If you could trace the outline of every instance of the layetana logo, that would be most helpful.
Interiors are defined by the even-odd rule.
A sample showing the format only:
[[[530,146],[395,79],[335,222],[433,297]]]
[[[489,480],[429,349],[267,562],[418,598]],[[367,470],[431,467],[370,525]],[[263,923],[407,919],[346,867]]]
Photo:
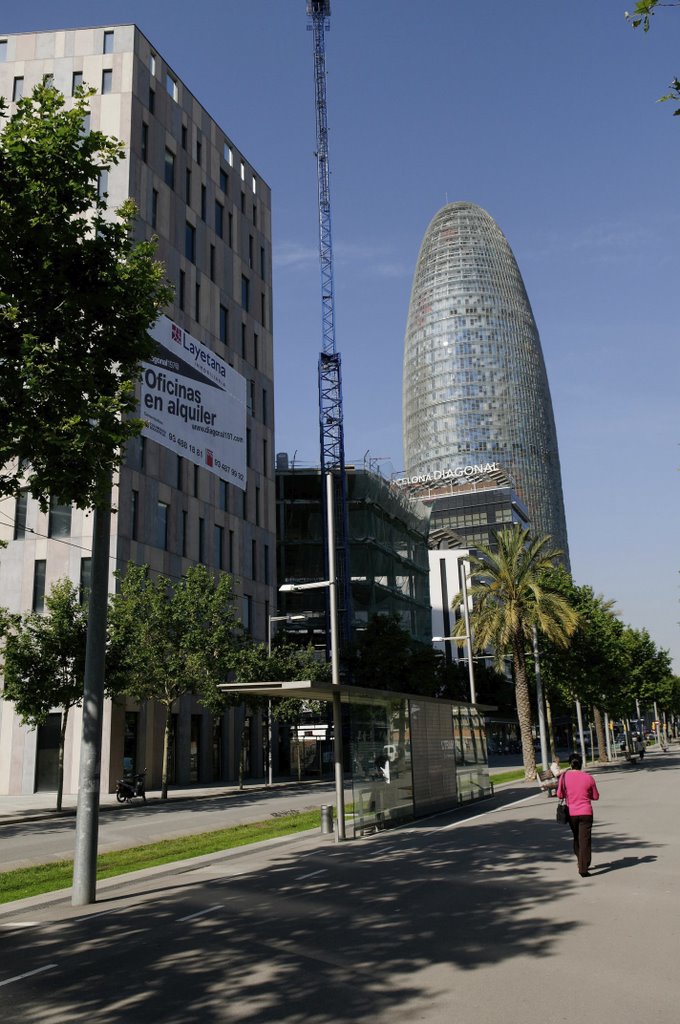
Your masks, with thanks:
[[[214,460],[213,451],[207,448],[205,454],[206,460],[206,464],[211,467],[214,465]]]

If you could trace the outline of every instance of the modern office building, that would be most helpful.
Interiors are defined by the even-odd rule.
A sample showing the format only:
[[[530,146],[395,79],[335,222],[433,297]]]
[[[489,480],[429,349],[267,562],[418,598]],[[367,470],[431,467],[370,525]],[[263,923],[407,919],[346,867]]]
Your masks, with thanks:
[[[528,511],[534,532],[549,534],[568,560],[567,537],[557,440],[549,387],[538,331],[518,266],[508,242],[490,215],[473,203],[459,202],[443,206],[429,225],[420,250],[411,293],[405,341],[403,379],[403,426],[405,477],[413,483],[442,480],[462,473],[464,466],[473,472],[495,467],[505,473]]]
[[[421,503],[410,500],[396,487],[375,472],[347,467],[350,562],[354,630],[360,630],[376,614],[396,614],[414,639],[427,644],[431,638],[427,540],[429,512]],[[285,454],[277,457],[277,570],[280,583],[306,583],[324,579],[322,477],[318,469],[287,468]],[[281,614],[308,616],[287,625],[289,630],[306,633],[321,646],[325,646],[324,590],[280,593],[279,604]]]
[[[175,579],[196,563],[234,574],[240,619],[255,639],[266,641],[270,610],[275,610],[275,495],[273,461],[274,412],[271,275],[271,199],[268,185],[143,34],[133,24],[0,36],[0,93],[12,109],[45,75],[68,98],[79,85],[93,86],[88,127],[118,137],[126,147],[126,159],[110,171],[104,184],[112,210],[130,195],[138,206],[137,237],[158,236],[158,251],[176,295],[153,336],[172,353],[161,357],[164,374],[171,364],[179,372],[200,355],[201,367],[216,366],[226,383],[217,397],[218,413],[234,419],[237,471],[227,477],[216,469],[217,438],[202,434],[196,444],[181,450],[153,439],[160,436],[151,421],[143,437],[130,444],[115,487],[110,587],[115,587],[114,571],[133,561]],[[52,584],[63,576],[88,586],[93,518],[77,509],[55,505],[46,515],[26,493],[18,500],[0,501],[0,537],[9,544],[0,554],[0,604],[14,612],[41,611]],[[239,714],[229,713],[215,722],[191,696],[180,700],[174,720],[173,780],[182,784],[237,777]],[[111,790],[124,767],[147,767],[151,786],[159,784],[163,722],[153,709],[128,702],[106,703],[102,789]],[[0,701],[0,792],[18,793],[54,787],[56,714],[37,732],[20,726],[11,706]],[[70,715],[65,764],[65,793],[77,791],[80,715]],[[143,375],[149,402],[141,411],[163,407],[161,372]],[[254,722],[250,739],[251,773],[262,774],[261,732]]]

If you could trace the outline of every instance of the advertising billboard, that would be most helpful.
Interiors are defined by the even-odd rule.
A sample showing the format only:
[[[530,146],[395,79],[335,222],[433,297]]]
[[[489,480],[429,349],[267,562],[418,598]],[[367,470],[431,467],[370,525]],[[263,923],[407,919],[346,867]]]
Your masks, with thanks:
[[[157,351],[150,361],[142,364],[140,417],[146,421],[142,434],[243,490],[246,486],[246,379],[166,316],[161,316],[148,333],[157,344]]]

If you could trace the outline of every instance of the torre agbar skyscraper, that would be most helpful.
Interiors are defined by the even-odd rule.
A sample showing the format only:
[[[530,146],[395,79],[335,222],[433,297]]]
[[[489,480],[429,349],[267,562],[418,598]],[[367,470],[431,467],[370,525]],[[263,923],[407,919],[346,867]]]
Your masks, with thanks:
[[[405,340],[403,383],[403,433],[406,476],[410,478],[421,476],[441,479],[441,472],[467,466],[494,464],[507,475],[530,512],[533,534],[549,534],[568,562],[567,537],[557,439],[548,381],[537,327],[517,263],[508,242],[489,213],[468,201],[446,204],[432,219],[421,246],[412,287]]]

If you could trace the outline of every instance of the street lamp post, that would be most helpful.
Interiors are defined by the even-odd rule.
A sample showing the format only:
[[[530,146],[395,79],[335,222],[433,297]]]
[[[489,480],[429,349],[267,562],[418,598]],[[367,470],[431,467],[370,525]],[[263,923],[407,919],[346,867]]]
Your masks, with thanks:
[[[272,701],[269,697],[267,709],[267,786],[273,785],[273,766],[272,749],[273,735],[272,712]],[[269,616],[268,621],[268,656],[271,657],[272,649],[272,623],[285,621],[287,622],[304,620],[306,615],[284,615],[282,616]]]
[[[337,586],[335,544],[334,503],[333,475],[329,471],[326,476],[328,559],[328,579],[307,584],[284,584],[278,589],[282,592],[295,592],[316,589],[329,589],[331,670],[332,674],[333,712],[335,779],[336,813],[337,821],[336,842],[345,840],[344,792],[342,726],[339,663],[339,638],[337,604]]]

